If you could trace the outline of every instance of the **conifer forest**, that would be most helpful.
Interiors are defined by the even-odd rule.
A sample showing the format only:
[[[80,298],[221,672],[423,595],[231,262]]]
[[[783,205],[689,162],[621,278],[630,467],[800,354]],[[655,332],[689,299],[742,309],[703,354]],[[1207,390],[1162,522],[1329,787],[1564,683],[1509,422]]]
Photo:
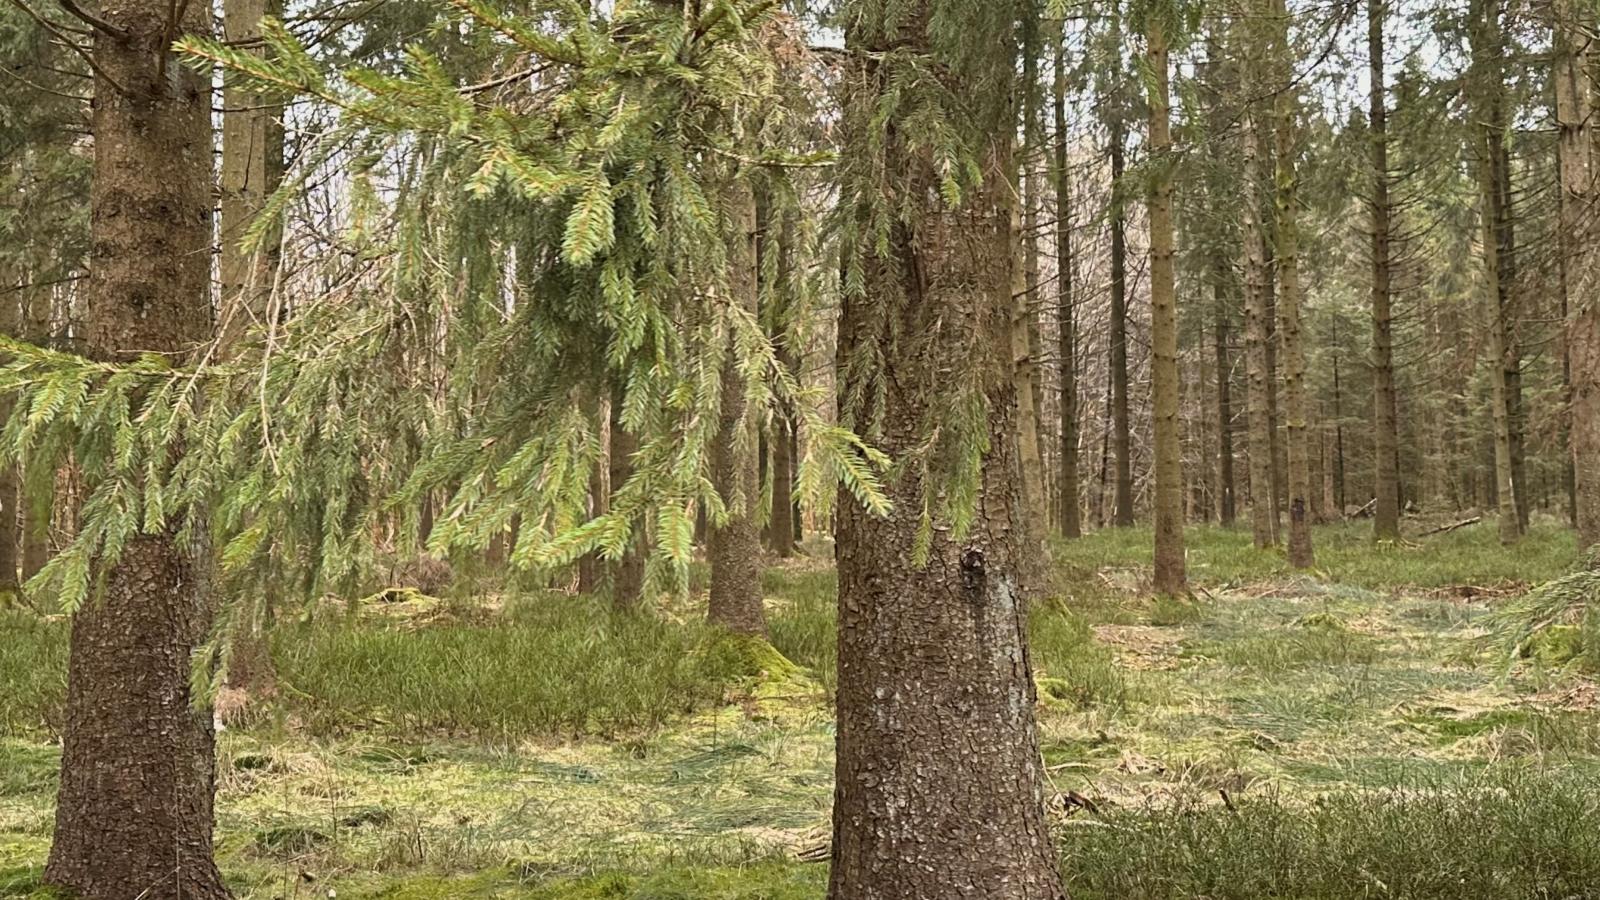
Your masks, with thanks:
[[[1600,0],[0,0],[0,897],[36,900],[1600,900]]]

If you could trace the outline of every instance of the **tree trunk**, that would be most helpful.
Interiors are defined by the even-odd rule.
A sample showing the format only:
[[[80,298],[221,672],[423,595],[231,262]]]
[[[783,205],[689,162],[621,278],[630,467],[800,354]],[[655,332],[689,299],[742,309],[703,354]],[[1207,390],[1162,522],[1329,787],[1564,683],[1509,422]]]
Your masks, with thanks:
[[[1043,306],[1040,289],[1040,250],[1038,208],[1042,191],[1036,157],[1041,153],[1040,124],[1041,109],[1038,61],[1041,50],[1038,23],[1030,18],[1025,20],[1024,87],[1022,94],[1024,145],[1021,170],[1022,220],[1025,298],[1026,376],[1029,395],[1023,411],[1031,409],[1033,453],[1039,460],[1038,482],[1032,487],[1038,492],[1026,498],[1032,512],[1035,536],[1042,539],[1048,527],[1049,493],[1048,442],[1045,438],[1045,406],[1042,363],[1044,353],[1040,320]]]
[[[621,557],[611,562],[610,571],[611,603],[616,610],[625,612],[637,610],[643,598],[645,567],[645,536],[643,523],[636,523],[628,545]],[[620,386],[613,386],[611,399],[608,450],[610,496],[614,498],[632,475],[632,457],[638,450],[637,439],[622,421],[623,393]]]
[[[1120,528],[1134,525],[1133,487],[1130,431],[1126,283],[1126,217],[1123,205],[1126,143],[1122,83],[1120,7],[1113,4],[1113,38],[1118,48],[1116,86],[1110,99],[1110,161],[1112,184],[1111,236],[1110,243],[1111,263],[1109,349],[1112,389],[1115,506],[1113,523]]]
[[[223,351],[234,348],[250,328],[266,321],[280,255],[279,229],[269,222],[256,250],[247,251],[241,244],[282,180],[284,129],[281,121],[282,109],[246,85],[230,84],[223,91],[222,152],[219,179],[221,213],[219,271],[222,292],[219,325]],[[281,0],[223,0],[223,23],[226,39],[247,52],[262,53],[249,45],[260,39],[262,18],[281,16]]]
[[[1269,197],[1264,198],[1263,210],[1260,214],[1263,229],[1269,232],[1264,237],[1263,314],[1266,346],[1265,353],[1266,389],[1270,474],[1270,523],[1273,543],[1278,544],[1282,539],[1281,513],[1287,488],[1285,474],[1286,466],[1280,434],[1279,381],[1277,353],[1277,263],[1275,253],[1275,239],[1270,235],[1271,217],[1275,216],[1273,201]],[[1274,167],[1271,152],[1261,169],[1270,182]],[[1269,141],[1257,146],[1270,151],[1273,144]],[[1266,110],[1262,110],[1262,120],[1271,121]],[[1273,132],[1269,126],[1262,130],[1269,138]]]
[[[1241,128],[1243,176],[1243,218],[1245,318],[1249,468],[1252,532],[1256,548],[1266,548],[1276,544],[1274,524],[1270,392],[1267,362],[1268,337],[1265,283],[1268,275],[1265,257],[1265,239],[1259,195],[1262,173],[1253,107],[1247,104]]]
[[[282,179],[284,138],[280,107],[269,104],[266,97],[244,86],[230,85],[223,91],[222,144],[220,175],[220,248],[218,270],[221,281],[220,355],[225,358],[236,353],[249,328],[266,320],[281,257],[277,227],[268,227],[258,249],[247,251],[241,244]],[[276,690],[276,672],[268,644],[267,623],[272,618],[275,597],[269,592],[259,597],[241,598],[242,608],[234,623],[227,675],[228,685],[250,696],[267,696]],[[273,0],[223,0],[223,24],[226,40],[245,47],[260,38],[262,17],[281,15],[281,4]]]
[[[1057,245],[1059,345],[1058,349],[1061,390],[1061,432],[1059,494],[1060,500],[1060,520],[1064,536],[1070,539],[1082,536],[1082,515],[1080,498],[1078,396],[1077,375],[1077,329],[1074,290],[1075,264],[1072,241],[1072,222],[1073,206],[1068,157],[1068,136],[1065,99],[1067,78],[1065,58],[1066,37],[1064,28],[1054,50],[1053,113],[1056,131],[1054,138],[1054,163],[1057,223],[1056,230]]]
[[[761,586],[762,553],[757,514],[760,492],[755,415],[746,415],[745,385],[735,357],[738,343],[730,330],[722,371],[718,434],[711,448],[711,477],[726,507],[725,521],[710,521],[707,552],[710,565],[709,621],[737,634],[765,636],[767,629]],[[731,300],[754,319],[759,295],[757,246],[758,236],[756,200],[749,185],[741,183],[733,188],[730,200],[728,271]]]
[[[1371,242],[1372,266],[1371,306],[1373,329],[1374,451],[1375,491],[1374,538],[1379,541],[1397,541],[1400,537],[1397,404],[1393,356],[1392,307],[1390,261],[1391,219],[1385,97],[1384,48],[1385,0],[1367,0],[1369,71],[1370,75],[1369,122],[1374,188],[1371,204],[1372,232]]]
[[[1168,45],[1160,15],[1150,15],[1147,22],[1147,62],[1151,74],[1149,100],[1149,148],[1155,166],[1148,201],[1150,236],[1152,377],[1155,489],[1154,520],[1154,587],[1159,594],[1178,595],[1186,590],[1180,400],[1177,305],[1173,257],[1172,191],[1173,187],[1170,123]]]
[[[21,519],[19,508],[21,497],[19,470],[15,465],[9,464],[0,469],[0,610],[20,599],[18,576],[21,545]],[[0,280],[0,332],[9,337],[21,337],[22,314],[18,301],[18,280],[9,270],[2,273],[5,277]],[[13,402],[7,400],[0,403],[0,421],[9,422],[13,409]]]
[[[22,566],[21,579],[24,583],[40,571],[50,559],[50,532],[55,498],[53,492],[42,492],[30,497],[30,491],[22,490],[19,497],[22,514]],[[54,347],[51,317],[52,303],[48,290],[35,292],[29,297],[24,311],[26,315],[26,339],[38,346]]]
[[[1268,13],[1276,22],[1273,38],[1277,68],[1276,89],[1276,254],[1278,281],[1276,311],[1283,369],[1289,525],[1288,552],[1290,566],[1303,569],[1314,565],[1310,520],[1311,488],[1309,468],[1309,437],[1305,391],[1305,363],[1301,332],[1297,184],[1295,160],[1295,108],[1298,94],[1294,87],[1293,49],[1289,39],[1289,15],[1285,0],[1269,0]]]
[[[1501,35],[1499,0],[1475,0],[1471,27],[1473,114],[1480,192],[1485,313],[1489,320],[1494,481],[1501,543],[1510,545],[1518,541],[1522,534],[1515,474],[1511,372],[1515,367],[1503,288],[1500,254],[1503,236],[1502,186],[1497,173],[1500,165],[1499,94],[1502,88]]]
[[[1593,271],[1592,228],[1589,221],[1594,211],[1590,151],[1589,118],[1592,108],[1588,44],[1572,0],[1553,0],[1551,8],[1555,56],[1553,73],[1560,176],[1560,272],[1566,318],[1566,362],[1570,402],[1568,423],[1571,451],[1569,474],[1580,547],[1586,549],[1600,542],[1600,304],[1596,303],[1598,281]]]
[[[1219,523],[1224,527],[1231,527],[1236,523],[1237,513],[1232,419],[1233,409],[1231,390],[1231,361],[1229,355],[1230,318],[1227,299],[1226,278],[1226,260],[1218,260],[1213,291],[1215,311],[1214,346],[1218,427],[1218,475],[1217,512]]]
[[[70,640],[67,708],[54,835],[45,880],[91,900],[228,897],[213,859],[214,740],[210,710],[196,708],[189,690],[192,651],[208,635],[214,612],[204,547],[181,545],[173,531],[133,537],[97,592],[74,617]],[[94,256],[89,285],[88,348],[98,357],[122,359],[137,351],[165,351],[183,356],[212,336],[210,299],[211,193],[211,75],[179,64],[171,53],[170,4],[153,0],[106,0],[98,15],[125,33],[118,38],[96,33],[93,53],[98,65],[91,122],[95,134],[90,228]],[[184,32],[210,33],[210,6],[192,3],[176,25]]]
[[[856,6],[846,43],[863,69],[850,77],[844,160],[880,160],[885,176],[852,168],[861,212],[883,203],[898,209],[882,252],[863,254],[862,291],[846,291],[839,329],[839,361],[880,353],[882,390],[871,409],[842,409],[844,422],[878,422],[870,438],[893,459],[902,459],[928,439],[929,417],[940,413],[954,389],[978,391],[983,406],[969,439],[988,443],[975,479],[971,531],[960,538],[943,526],[927,534],[926,563],[915,558],[926,491],[943,493],[947,485],[925,483],[925,478],[969,477],[905,466],[885,485],[893,509],[874,516],[842,489],[835,520],[839,577],[837,771],[829,896],[832,900],[960,900],[1062,900],[1064,893],[1044,806],[1045,779],[1040,759],[1020,576],[1025,546],[1012,348],[1013,216],[1010,197],[1013,61],[1007,54],[954,63],[941,57],[928,33],[929,1],[921,0],[884,25],[882,8],[865,2]],[[917,53],[968,113],[960,127],[993,137],[980,145],[982,178],[953,209],[940,198],[940,164],[931,149],[908,141],[893,122],[874,128],[872,115],[896,77],[877,60]],[[840,397],[874,396],[856,380],[874,375],[840,364]],[[1012,47],[1010,17],[983,17],[997,33],[978,36],[986,47]]]
[[[597,595],[602,589],[605,568],[601,551],[591,551],[578,560],[578,593],[589,596]],[[607,467],[603,458],[597,461],[590,473],[588,511],[591,518],[596,518],[605,514],[609,507],[609,488]],[[607,399],[595,391],[587,400],[587,410],[592,426],[604,433],[609,423],[609,413]]]
[[[1499,249],[1499,301],[1506,324],[1506,341],[1504,358],[1513,484],[1520,531],[1525,532],[1529,524],[1531,511],[1526,469],[1526,411],[1523,399],[1517,244],[1510,156],[1504,138],[1506,130],[1505,96],[1503,88],[1497,88],[1493,93],[1494,127],[1490,136],[1496,194],[1497,238]]]

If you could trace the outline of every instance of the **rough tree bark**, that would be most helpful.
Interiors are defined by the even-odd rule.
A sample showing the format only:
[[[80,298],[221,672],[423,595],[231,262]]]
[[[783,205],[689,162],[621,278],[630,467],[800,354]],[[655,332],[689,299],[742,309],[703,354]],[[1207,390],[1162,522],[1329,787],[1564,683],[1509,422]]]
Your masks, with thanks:
[[[1275,545],[1270,397],[1267,362],[1268,338],[1265,281],[1268,277],[1265,255],[1265,232],[1261,221],[1260,184],[1262,173],[1253,106],[1247,104],[1240,129],[1243,175],[1243,251],[1249,464],[1252,533],[1256,548],[1266,548]]]
[[[1295,108],[1297,102],[1289,30],[1289,14],[1285,0],[1268,0],[1267,12],[1275,22],[1273,40],[1276,74],[1275,83],[1276,253],[1278,284],[1276,309],[1284,391],[1285,437],[1287,456],[1287,501],[1289,516],[1288,555],[1291,567],[1310,568],[1314,563],[1310,517],[1311,495],[1304,350],[1301,333],[1297,180],[1295,161]]]
[[[256,250],[247,252],[241,242],[282,180],[284,131],[281,120],[282,108],[247,86],[230,83],[223,92],[222,151],[218,183],[220,191],[219,272],[221,285],[220,346],[233,349],[249,328],[265,320],[280,257],[278,229],[270,226]],[[252,53],[262,52],[249,46],[260,38],[263,17],[281,16],[281,0],[223,0],[223,26],[226,39]]]
[[[1131,458],[1127,332],[1126,217],[1124,209],[1126,137],[1125,109],[1122,94],[1120,3],[1113,3],[1112,10],[1113,39],[1118,49],[1117,72],[1110,102],[1109,152],[1112,183],[1110,252],[1111,259],[1109,349],[1112,389],[1114,476],[1114,526],[1131,527],[1134,523],[1133,484]]]
[[[1392,302],[1390,262],[1391,223],[1390,176],[1388,165],[1384,29],[1386,0],[1366,0],[1370,88],[1369,123],[1373,175],[1371,255],[1372,266],[1371,311],[1373,330],[1372,349],[1375,494],[1374,539],[1380,541],[1397,541],[1400,537],[1397,404],[1393,357]]]
[[[190,693],[191,652],[207,636],[214,614],[204,547],[181,545],[174,532],[135,536],[104,576],[103,588],[75,615],[71,629],[67,701],[55,829],[45,880],[91,900],[228,897],[213,859],[214,738],[210,710],[196,708]],[[211,338],[212,145],[210,72],[196,72],[175,59],[169,48],[177,33],[210,34],[209,5],[189,4],[175,22],[171,5],[159,0],[105,0],[98,16],[121,34],[96,31],[92,53],[97,63],[92,118],[94,149],[90,226],[93,251],[88,292],[87,346],[93,355],[120,360],[135,351],[164,351],[182,357]]]
[[[1593,179],[1590,152],[1589,118],[1593,107],[1589,77],[1589,42],[1571,0],[1553,0],[1551,10],[1555,54],[1553,74],[1560,174],[1560,268],[1563,303],[1568,315],[1566,338],[1570,396],[1569,419],[1572,489],[1580,547],[1589,548],[1600,542],[1600,304],[1596,304],[1598,281],[1593,270]]]
[[[20,599],[18,575],[21,544],[21,518],[18,510],[21,497],[19,470],[16,465],[5,465],[0,471],[0,609]],[[0,285],[0,332],[11,337],[20,337],[22,316],[16,293],[17,286],[11,272],[6,270]],[[0,421],[9,421],[13,408],[12,401],[0,402]]]
[[[1219,259],[1215,267],[1213,290],[1214,310],[1214,350],[1216,378],[1216,396],[1218,423],[1218,450],[1217,463],[1218,473],[1217,512],[1219,523],[1224,527],[1233,527],[1237,518],[1236,486],[1232,420],[1233,408],[1231,385],[1231,362],[1229,354],[1230,318],[1226,281],[1227,261]]]
[[[757,513],[760,492],[755,415],[746,415],[745,385],[735,358],[737,342],[730,330],[722,371],[718,434],[711,449],[711,476],[727,510],[724,522],[710,522],[706,552],[710,564],[709,621],[738,634],[764,636],[767,630],[761,587],[762,554]],[[728,262],[730,298],[753,320],[757,314],[759,266],[757,256],[758,236],[756,198],[748,185],[742,183],[731,189]]]
[[[642,602],[645,570],[645,538],[643,524],[636,524],[627,547],[621,557],[610,562],[610,587],[612,607],[620,612],[636,611]],[[614,497],[632,475],[632,457],[638,450],[637,439],[623,422],[623,392],[620,386],[613,386],[611,398],[608,449],[608,475],[610,496]]]
[[[1172,211],[1173,169],[1171,153],[1168,45],[1160,12],[1147,13],[1146,53],[1149,73],[1149,148],[1156,167],[1151,179],[1148,200],[1150,239],[1152,376],[1155,488],[1154,521],[1154,586],[1158,593],[1175,596],[1187,590],[1183,527],[1184,521],[1178,349],[1177,301],[1173,260],[1174,250]]]
[[[1513,544],[1523,535],[1516,486],[1510,373],[1516,367],[1504,297],[1500,255],[1502,240],[1501,184],[1498,175],[1500,148],[1498,94],[1502,86],[1500,0],[1477,0],[1473,2],[1471,36],[1473,116],[1480,195],[1485,312],[1489,321],[1494,484],[1499,516],[1499,533],[1502,544]]]
[[[1076,538],[1082,536],[1082,514],[1080,498],[1078,395],[1077,378],[1077,329],[1074,290],[1075,266],[1072,239],[1073,204],[1069,168],[1065,97],[1067,80],[1065,56],[1066,37],[1064,28],[1058,37],[1054,52],[1053,114],[1056,131],[1053,142],[1056,210],[1056,257],[1058,273],[1057,305],[1059,326],[1058,348],[1061,391],[1061,432],[1059,494],[1061,527],[1066,538]]]
[[[771,508],[767,536],[769,546],[777,558],[788,558],[794,555],[797,543],[793,486],[796,461],[794,457],[794,410],[784,401],[772,417],[770,448]],[[794,275],[794,213],[785,213],[776,224],[777,281],[770,294],[780,306],[772,318],[775,324],[773,337],[777,344],[776,356],[779,364],[798,377],[799,368],[787,325],[791,299],[791,286]]]
[[[53,515],[54,494],[44,493],[31,498],[25,490],[20,498],[23,513],[21,575],[24,583],[40,571],[48,562],[50,555],[50,532]],[[38,346],[52,347],[54,341],[51,312],[53,304],[48,290],[35,292],[27,299],[26,314],[26,339]]]
[[[864,352],[881,353],[883,391],[868,409],[843,409],[846,423],[877,423],[871,438],[893,458],[903,458],[926,440],[929,417],[945,407],[954,377],[982,395],[984,414],[976,424],[989,446],[978,473],[971,531],[959,539],[945,527],[932,530],[925,562],[914,558],[925,487],[923,469],[907,465],[886,487],[893,509],[876,517],[842,491],[835,518],[839,578],[837,774],[829,897],[833,900],[959,900],[1062,900],[1056,849],[1044,813],[1045,780],[1039,755],[1020,572],[1027,547],[1015,418],[1018,399],[1011,359],[1013,265],[1010,135],[1014,126],[1012,58],[1002,53],[978,62],[946,60],[927,33],[931,2],[920,0],[887,25],[875,4],[860,3],[845,41],[861,70],[851,76],[844,159],[880,159],[884,179],[859,176],[862,194],[845,207],[864,210],[881,203],[903,212],[889,229],[886,251],[863,261],[864,290],[844,296],[837,351],[842,364]],[[940,169],[931,149],[911,144],[894,123],[873,130],[870,112],[893,87],[883,59],[916,53],[973,116],[962,126],[990,136],[980,161],[983,178],[954,209],[939,198]],[[1013,46],[1010,17],[979,17],[997,33],[976,35],[986,46]],[[841,398],[852,397],[864,373],[840,364]]]
[[[268,227],[257,249],[247,251],[240,243],[257,220],[272,192],[276,190],[282,179],[284,135],[280,107],[270,104],[265,96],[245,86],[230,84],[223,91],[222,150],[218,183],[220,188],[219,271],[221,286],[219,355],[226,357],[235,353],[250,328],[266,320],[281,257],[277,226]],[[240,598],[244,606],[234,625],[227,677],[229,686],[252,696],[270,695],[276,688],[276,672],[268,644],[266,628],[274,612],[275,596],[270,592],[259,598]],[[260,38],[262,18],[282,15],[278,0],[223,0],[223,29],[228,41],[245,48]]]

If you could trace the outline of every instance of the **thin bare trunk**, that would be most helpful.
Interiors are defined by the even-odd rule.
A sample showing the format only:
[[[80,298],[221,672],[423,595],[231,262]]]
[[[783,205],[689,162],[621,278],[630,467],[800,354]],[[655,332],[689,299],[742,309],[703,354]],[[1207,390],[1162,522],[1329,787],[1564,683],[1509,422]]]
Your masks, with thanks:
[[[1374,185],[1371,203],[1372,227],[1371,245],[1372,263],[1371,307],[1373,330],[1374,448],[1375,489],[1374,538],[1380,541],[1397,541],[1400,537],[1397,404],[1393,358],[1393,323],[1390,262],[1391,225],[1390,176],[1388,164],[1384,29],[1386,0],[1367,0],[1369,73],[1371,85],[1369,101],[1369,124]]]
[[[1295,156],[1295,112],[1296,100],[1292,48],[1289,39],[1289,15],[1285,0],[1269,0],[1268,14],[1277,21],[1273,39],[1277,67],[1276,90],[1276,256],[1279,287],[1276,308],[1283,377],[1289,525],[1288,552],[1291,567],[1306,569],[1314,564],[1310,516],[1309,438],[1305,390],[1305,365],[1300,308],[1298,213]]]
[[[1600,282],[1593,271],[1594,191],[1589,128],[1593,102],[1589,77],[1589,40],[1571,0],[1553,0],[1551,9],[1555,56],[1553,73],[1560,173],[1560,269],[1563,307],[1567,318],[1565,368],[1570,399],[1568,426],[1571,448],[1571,493],[1581,548],[1589,548],[1600,542],[1600,304],[1596,301]]]
[[[1265,290],[1268,273],[1265,258],[1265,239],[1259,194],[1262,176],[1254,109],[1247,105],[1241,129],[1243,168],[1243,219],[1245,318],[1249,468],[1252,531],[1255,545],[1262,549],[1276,544],[1273,502],[1273,478],[1270,401],[1271,387],[1268,380],[1267,354],[1269,341]]]
[[[1057,306],[1059,321],[1058,361],[1061,387],[1061,432],[1059,488],[1060,518],[1063,534],[1069,539],[1082,535],[1082,515],[1080,498],[1078,395],[1077,372],[1077,328],[1074,289],[1075,267],[1072,239],[1073,203],[1069,168],[1065,97],[1066,93],[1065,32],[1063,28],[1054,51],[1053,115],[1055,124],[1054,159],[1058,285]]]
[[[1178,315],[1173,259],[1174,251],[1172,212],[1173,164],[1171,149],[1168,45],[1160,15],[1150,15],[1147,25],[1147,61],[1151,75],[1149,101],[1149,147],[1155,166],[1148,199],[1150,236],[1152,379],[1155,487],[1154,585],[1157,592],[1174,596],[1187,590],[1184,539],[1183,484],[1178,359]]]
[[[747,415],[744,384],[735,355],[738,344],[730,331],[721,376],[719,430],[711,451],[712,478],[727,510],[724,522],[710,522],[707,553],[710,564],[709,621],[739,635],[765,636],[767,629],[761,586],[762,555],[757,514],[760,489],[755,415]],[[747,184],[734,186],[729,204],[729,282],[733,301],[754,319],[757,312],[759,263],[756,197]]]

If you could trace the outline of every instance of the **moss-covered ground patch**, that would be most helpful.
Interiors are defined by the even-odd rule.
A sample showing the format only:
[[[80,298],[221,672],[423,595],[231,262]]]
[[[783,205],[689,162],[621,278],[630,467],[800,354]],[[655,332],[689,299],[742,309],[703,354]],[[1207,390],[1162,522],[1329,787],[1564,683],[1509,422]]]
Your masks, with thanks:
[[[1195,599],[1156,602],[1143,591],[1149,556],[1139,533],[1103,533],[1063,549],[1055,589],[1029,615],[1043,747],[1067,876],[1074,898],[1600,898],[1600,689],[1530,662],[1510,672],[1478,650],[1479,622],[1514,584],[1548,578],[1571,560],[1570,539],[1551,527],[1511,554],[1471,527],[1415,546],[1370,547],[1355,525],[1318,530],[1324,570],[1294,576],[1276,554],[1254,551],[1246,534],[1191,530]],[[727,643],[699,629],[697,607],[661,610],[649,621],[618,621],[593,602],[545,596],[483,609],[388,609],[311,624],[294,650],[281,649],[283,693],[266,714],[220,736],[219,856],[240,897],[495,898],[821,900],[832,788],[833,575],[824,564],[800,560],[768,571],[773,645]],[[48,844],[57,754],[49,727],[62,627],[0,619],[0,719],[0,897],[33,897]]]

